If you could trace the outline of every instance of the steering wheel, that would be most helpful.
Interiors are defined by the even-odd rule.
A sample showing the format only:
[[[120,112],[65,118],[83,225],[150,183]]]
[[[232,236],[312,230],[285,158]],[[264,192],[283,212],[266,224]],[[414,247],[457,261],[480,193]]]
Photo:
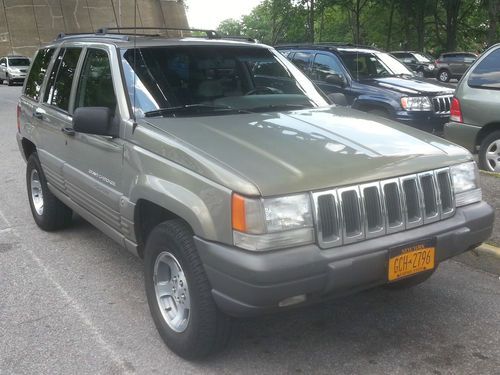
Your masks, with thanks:
[[[261,93],[264,94],[268,93],[271,94],[283,94],[283,91],[280,90],[272,87],[264,86],[258,86],[254,88],[245,93],[244,95],[256,95]]]

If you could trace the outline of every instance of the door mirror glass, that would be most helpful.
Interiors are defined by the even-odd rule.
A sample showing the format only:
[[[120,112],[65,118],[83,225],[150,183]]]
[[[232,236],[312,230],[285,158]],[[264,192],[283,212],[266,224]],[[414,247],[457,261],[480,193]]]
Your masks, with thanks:
[[[75,110],[73,117],[73,130],[77,132],[89,134],[118,137],[118,127],[114,125],[113,117],[114,119],[113,111],[107,107],[80,107]]]

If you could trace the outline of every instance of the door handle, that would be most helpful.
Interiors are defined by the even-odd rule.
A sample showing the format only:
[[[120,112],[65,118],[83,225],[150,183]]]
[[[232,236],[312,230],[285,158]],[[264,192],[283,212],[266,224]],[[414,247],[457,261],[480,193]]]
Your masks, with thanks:
[[[61,128],[61,131],[65,134],[69,136],[74,136],[75,134],[75,132],[73,128],[68,127],[65,127]]]
[[[44,116],[46,113],[46,111],[41,108],[37,108],[33,114],[33,118],[34,117],[38,119],[42,120]]]

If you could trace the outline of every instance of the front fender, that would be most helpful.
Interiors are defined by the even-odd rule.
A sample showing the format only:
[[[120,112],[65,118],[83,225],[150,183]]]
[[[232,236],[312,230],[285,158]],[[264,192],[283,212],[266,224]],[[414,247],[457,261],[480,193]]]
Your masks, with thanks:
[[[368,109],[382,109],[386,111],[391,115],[394,115],[396,111],[396,108],[400,108],[400,103],[394,99],[390,98],[368,95],[361,95],[355,99],[352,105],[352,108],[365,111]]]

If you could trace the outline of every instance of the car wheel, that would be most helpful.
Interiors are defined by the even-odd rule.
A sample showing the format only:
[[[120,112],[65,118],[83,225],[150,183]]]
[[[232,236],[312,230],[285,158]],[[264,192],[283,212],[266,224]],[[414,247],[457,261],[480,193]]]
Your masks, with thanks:
[[[201,358],[214,353],[224,348],[230,336],[231,323],[230,318],[219,311],[212,297],[211,288],[193,240],[193,233],[187,224],[180,220],[170,220],[160,224],[153,229],[148,238],[145,248],[145,282],[147,299],[153,319],[161,337],[169,348],[178,355],[187,359],[194,359]]]
[[[416,76],[420,78],[424,78],[424,71],[422,70],[420,70],[416,72]]]
[[[449,82],[451,78],[450,74],[448,70],[442,69],[444,70],[439,71],[438,75],[437,77],[439,81],[444,82]]]
[[[58,199],[56,198],[48,188],[46,180],[40,163],[36,153],[33,153],[29,158],[27,164],[26,177],[27,183],[28,197],[33,217],[37,225],[42,229],[46,231],[53,231],[67,227],[71,223],[72,215],[72,210],[65,205]]]
[[[500,131],[495,131],[488,135],[481,143],[479,153],[479,164],[480,168],[487,171],[500,173]]]
[[[7,77],[8,86],[12,86],[13,85],[13,81],[10,79],[9,75],[5,76]]]
[[[384,288],[391,290],[399,290],[411,288],[420,284],[424,282],[428,279],[434,274],[435,270],[433,270],[424,272],[408,278],[398,281],[384,285]]]

